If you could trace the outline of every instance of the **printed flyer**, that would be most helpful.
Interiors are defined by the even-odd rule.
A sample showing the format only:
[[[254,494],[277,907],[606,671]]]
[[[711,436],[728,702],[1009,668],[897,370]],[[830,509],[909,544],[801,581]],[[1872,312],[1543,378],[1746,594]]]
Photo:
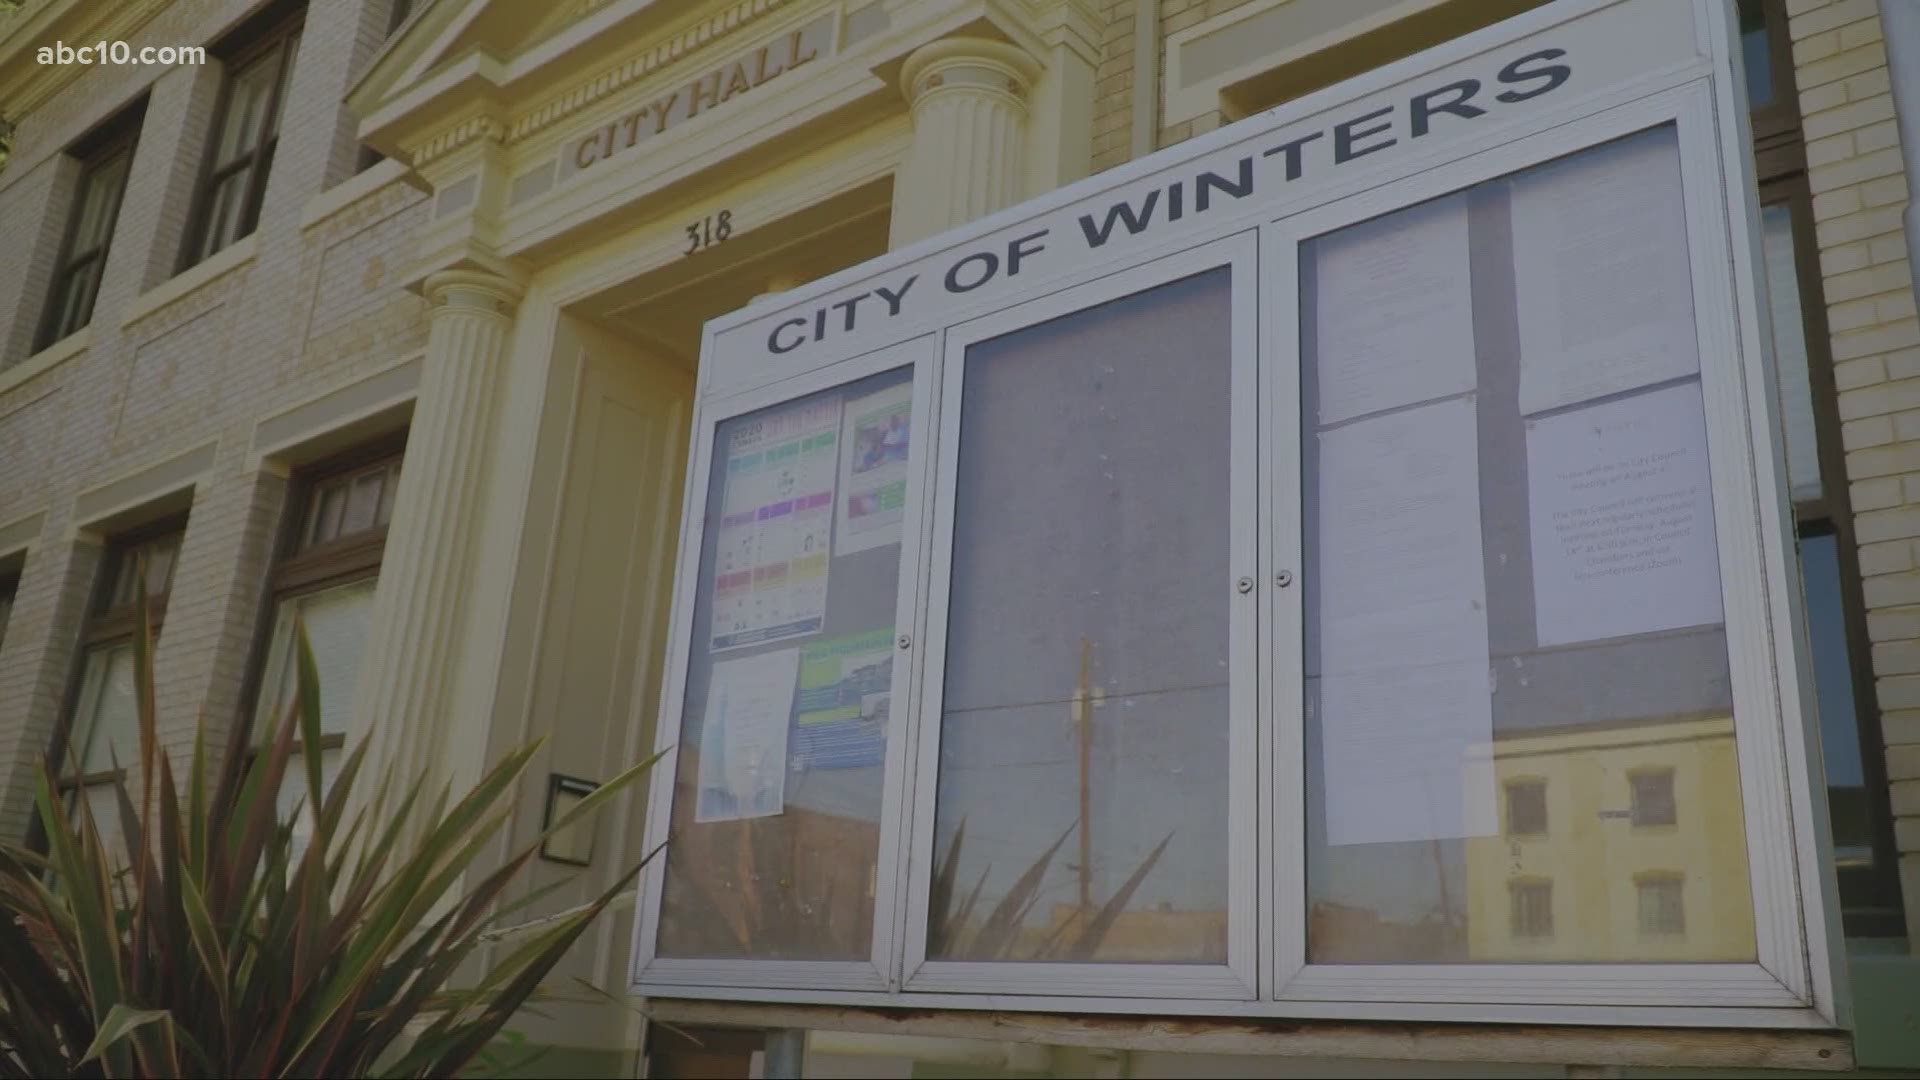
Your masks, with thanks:
[[[711,649],[716,652],[819,632],[825,617],[841,411],[839,399],[803,403],[745,421],[727,436],[724,458],[715,467],[724,469],[724,489],[716,544]]]
[[[894,633],[892,627],[822,640],[806,646],[801,652],[794,757],[803,767],[814,769],[848,769],[883,765],[890,706]]]
[[[847,403],[842,434],[843,451],[835,544],[836,554],[843,555],[901,542],[906,497],[912,386],[909,381]]]
[[[778,815],[784,810],[788,733],[800,650],[791,648],[714,663],[701,735],[696,823],[737,820]]]

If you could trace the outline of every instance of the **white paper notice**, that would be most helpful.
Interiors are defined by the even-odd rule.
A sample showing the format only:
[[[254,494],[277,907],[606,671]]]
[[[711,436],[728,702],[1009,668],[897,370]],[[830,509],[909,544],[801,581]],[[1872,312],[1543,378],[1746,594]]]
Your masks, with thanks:
[[[1482,835],[1492,831],[1484,770],[1469,768],[1469,759],[1490,741],[1492,728],[1484,567],[1482,559],[1476,414],[1471,398],[1435,403],[1347,425],[1320,435],[1319,499],[1321,724],[1329,843],[1337,845]]]
[[[715,651],[765,643],[818,632],[824,624],[841,412],[838,399],[793,406],[746,422],[730,431],[724,457],[713,465],[725,471],[721,516],[718,522],[710,647]]]
[[[1520,352],[1520,409],[1526,415],[1693,374],[1699,369],[1677,140],[1670,127],[1585,152],[1514,181],[1511,212]]]
[[[1488,663],[1481,659],[1324,676],[1320,689],[1328,843],[1334,846],[1493,835],[1497,830],[1493,775],[1487,764],[1492,722]]]
[[[789,721],[794,700],[800,650],[789,648],[713,664],[700,743],[699,786],[695,811],[695,822],[715,822],[779,815],[784,809]]]
[[[1529,422],[1527,433],[1531,543],[1538,643],[1547,646],[1714,623],[1723,621],[1701,389],[1696,381]]]
[[[904,516],[911,423],[912,383],[904,383],[846,403],[841,439],[840,483],[836,505],[835,550],[838,556],[901,542]]]
[[[1316,241],[1316,349],[1319,386],[1319,422],[1324,425],[1391,408],[1458,394],[1474,388],[1476,376],[1471,300],[1467,203],[1464,195],[1453,195],[1351,226]]]

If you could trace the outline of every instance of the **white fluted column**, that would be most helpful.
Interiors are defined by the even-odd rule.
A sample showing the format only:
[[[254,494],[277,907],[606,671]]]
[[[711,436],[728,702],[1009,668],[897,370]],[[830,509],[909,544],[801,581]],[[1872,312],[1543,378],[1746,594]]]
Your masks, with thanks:
[[[431,307],[428,343],[353,713],[356,735],[372,739],[366,769],[376,778],[392,765],[398,797],[415,783],[433,784],[421,799],[426,804],[446,779],[452,729],[449,705],[455,698],[455,679],[485,677],[489,673],[461,671],[459,660],[477,538],[481,523],[481,492],[520,287],[494,274],[454,269],[433,274],[424,285]]]
[[[1021,49],[1002,42],[965,37],[936,40],[914,52],[902,66],[902,89],[911,107],[913,141],[895,179],[892,213],[891,246],[897,248],[1012,205],[1023,197],[1024,157],[1028,118],[1027,97],[1039,70],[1036,62]]]

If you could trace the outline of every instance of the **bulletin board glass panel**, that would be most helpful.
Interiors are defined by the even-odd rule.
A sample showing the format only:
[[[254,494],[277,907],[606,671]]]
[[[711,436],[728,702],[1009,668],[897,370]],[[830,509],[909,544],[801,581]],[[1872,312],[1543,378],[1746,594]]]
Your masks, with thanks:
[[[1322,235],[1301,247],[1301,443],[1307,841],[1306,958],[1311,964],[1752,963],[1757,952],[1677,132],[1667,124]]]
[[[1232,269],[1220,266],[970,345],[965,350],[954,496],[927,946],[928,960],[1019,963],[1225,965],[1229,953],[1230,571],[1233,382]]]
[[[894,661],[912,417],[912,368],[903,367],[721,421],[714,430],[672,809],[674,837],[668,848],[658,935],[658,955],[681,958],[866,961],[873,949],[888,741],[900,737],[892,715],[897,680]]]

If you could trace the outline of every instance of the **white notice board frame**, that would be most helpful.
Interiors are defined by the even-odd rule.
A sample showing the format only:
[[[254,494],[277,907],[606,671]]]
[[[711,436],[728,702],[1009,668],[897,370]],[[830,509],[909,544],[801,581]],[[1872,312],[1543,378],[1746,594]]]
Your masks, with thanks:
[[[903,877],[900,855],[900,821],[882,821],[875,874],[873,936],[869,958],[860,960],[750,960],[660,955],[657,947],[665,879],[666,852],[655,858],[640,879],[639,917],[635,921],[635,970],[645,970],[651,983],[667,987],[806,987],[882,993],[897,984],[897,952],[894,941]],[[727,420],[886,372],[910,368],[913,417],[928,416],[937,408],[938,360],[933,337],[920,337],[715,401],[696,419],[679,558],[692,568],[675,581],[675,617],[691,620],[698,599],[699,565],[705,539],[704,510],[714,465],[712,450],[718,428]],[[905,518],[894,626],[912,627],[918,618],[924,523],[931,426],[917,423],[910,430]],[[664,822],[670,818],[679,769],[678,737],[693,646],[688,627],[676,622],[663,694],[671,719],[663,724],[659,749],[668,751],[647,794],[647,821]],[[889,738],[885,756],[883,802],[899,802],[909,774],[908,740]],[[895,663],[890,691],[897,702],[913,700],[914,663]]]
[[[1226,799],[1229,807],[1227,961],[1225,965],[990,963],[928,959],[929,875],[916,874],[908,885],[908,915],[904,930],[906,990],[966,993],[1064,992],[1091,996],[1247,1000],[1256,996],[1256,711],[1254,705],[1257,613],[1252,593],[1237,590],[1236,581],[1253,573],[1258,542],[1254,532],[1255,472],[1257,253],[1252,231],[1148,262],[952,328],[945,336],[928,602],[921,639],[915,789],[930,794],[937,783],[958,451],[962,430],[962,391],[968,347],[1211,270],[1226,268],[1231,275],[1229,444],[1235,472],[1230,479],[1229,565],[1220,568],[1217,601],[1230,632],[1229,751]],[[930,800],[916,800],[910,864],[935,866],[933,807]]]
[[[707,324],[657,740],[664,749],[678,740],[713,429],[719,418],[827,385],[816,373],[907,342],[926,343],[915,374],[914,504],[903,551],[902,622],[915,628],[910,662],[896,665],[895,715],[909,721],[888,748],[890,820],[884,823],[872,964],[822,966],[758,961],[666,960],[653,952],[665,859],[655,859],[641,878],[631,989],[647,996],[832,1005],[1217,1016],[1826,1029],[1848,1024],[1834,883],[1805,657],[1773,380],[1737,29],[1730,0],[1561,0]],[[1738,748],[1760,960],[1756,963],[1307,967],[1304,954],[1305,894],[1300,877],[1301,789],[1288,773],[1299,760],[1299,664],[1275,661],[1300,647],[1300,589],[1280,585],[1299,548],[1297,243],[1326,230],[1663,122],[1678,123],[1730,644],[1739,697]],[[1254,806],[1254,918],[1234,922],[1235,946],[1253,957],[1252,994],[1149,971],[1139,991],[1076,972],[974,972],[975,965],[924,965],[924,918],[937,731],[926,722],[934,677],[935,508],[953,497],[942,481],[953,435],[940,424],[951,330],[1029,304],[1074,306],[1068,295],[1251,230],[1259,245],[1257,485],[1245,512],[1254,515],[1253,591],[1260,648],[1249,685],[1235,672],[1235,704],[1254,737]],[[1570,65],[1563,89],[1524,94],[1424,139],[1406,136],[1407,101],[1466,77],[1498,90],[1497,76],[1540,56]],[[1181,183],[1191,201],[1203,172],[1214,176],[1213,203],[1095,245],[1081,220]],[[1391,107],[1398,139],[1336,160],[1332,132]],[[646,827],[648,849],[669,838],[670,784],[654,784]],[[964,265],[988,273],[977,283],[948,277]],[[1233,980],[1244,986],[1243,952],[1229,951]]]
[[[1773,615],[1798,599],[1794,590],[1768,584],[1769,539],[1792,524],[1782,500],[1760,498],[1751,477],[1781,472],[1769,379],[1755,379],[1735,358],[1754,331],[1743,327],[1734,282],[1718,270],[1736,258],[1720,176],[1710,85],[1703,79],[1656,93],[1463,160],[1270,224],[1265,238],[1264,361],[1277,373],[1270,424],[1275,524],[1270,536],[1280,566],[1300,566],[1303,540],[1298,461],[1284,458],[1301,441],[1299,268],[1302,244],[1318,236],[1644,130],[1671,124],[1677,129],[1708,443],[1719,553],[1758,963],[1317,965],[1307,963],[1305,890],[1283,887],[1307,876],[1305,800],[1281,798],[1274,818],[1276,895],[1282,898],[1273,958],[1279,999],[1304,1001],[1431,1001],[1498,1005],[1526,1001],[1574,1006],[1598,997],[1623,1005],[1682,1008],[1705,1000],[1761,1008],[1804,1007],[1816,989],[1810,957],[1825,950],[1795,910],[1802,868],[1791,858],[1798,830],[1792,806],[1770,779],[1787,775],[1793,748],[1783,734],[1804,727],[1790,664],[1781,666],[1776,648],[1793,644],[1798,613],[1775,625]],[[1277,728],[1272,766],[1281,790],[1303,779],[1302,590],[1276,591],[1271,668]],[[1763,408],[1752,409],[1755,382]]]

